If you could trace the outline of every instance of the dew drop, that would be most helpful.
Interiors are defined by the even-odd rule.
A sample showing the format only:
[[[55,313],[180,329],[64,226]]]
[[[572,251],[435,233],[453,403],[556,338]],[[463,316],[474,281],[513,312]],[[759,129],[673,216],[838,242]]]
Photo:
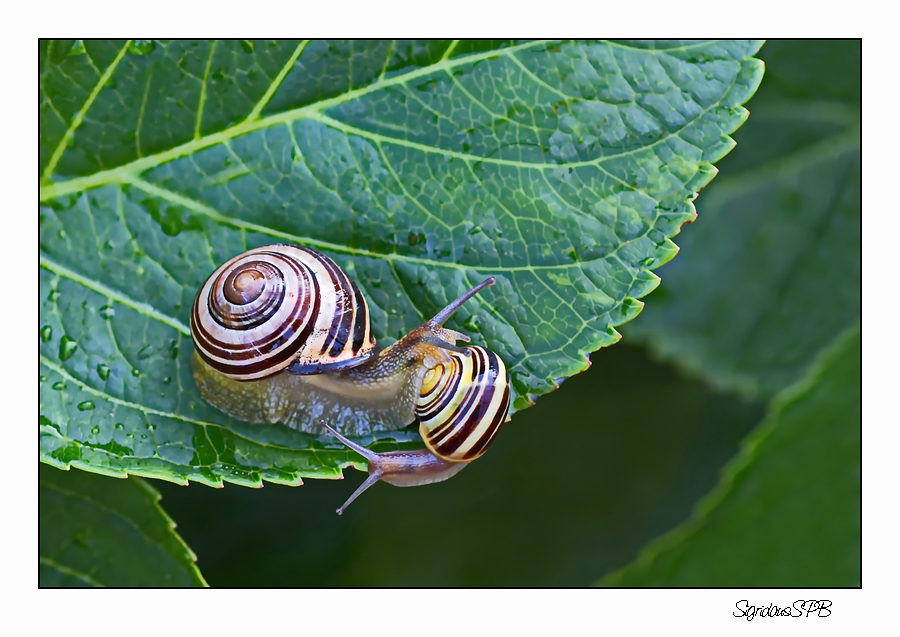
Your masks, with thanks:
[[[170,345],[171,354],[171,358],[173,359],[177,359],[179,352],[179,350],[178,345],[176,340],[173,340]]]
[[[137,368],[133,368],[131,374],[136,377],[140,376],[140,372]]]
[[[138,55],[144,55],[153,51],[155,47],[155,42],[152,40],[133,40],[129,45],[129,52]]]
[[[60,294],[58,290],[54,289],[55,290],[51,290],[50,294],[48,296],[48,300],[52,302],[55,302],[59,300]]]
[[[99,309],[100,316],[106,320],[110,320],[115,314],[115,309],[111,306],[104,306]]]
[[[114,424],[115,429],[117,429],[122,430],[124,427],[123,423],[119,422],[118,422]]]
[[[138,352],[137,356],[138,360],[145,360],[152,355],[153,345],[146,345]]]
[[[66,387],[65,383],[59,381],[55,383],[52,386],[53,389],[59,391],[64,390]]]
[[[48,381],[48,377],[45,375],[40,375],[40,382],[44,382]]]
[[[49,342],[52,338],[52,327],[48,325],[41,328],[40,333],[41,340],[45,343]]]
[[[96,407],[93,402],[89,400],[78,403],[77,408],[81,411],[87,411],[92,410]]]
[[[86,49],[83,40],[74,40],[70,46],[67,54],[69,57],[81,55],[86,53]]]
[[[99,426],[95,426],[91,428],[91,433],[95,435],[99,434],[100,430]]]
[[[59,358],[63,361],[68,360],[74,353],[78,346],[78,342],[64,335],[61,340],[59,351]]]
[[[107,365],[103,364],[99,364],[97,367],[97,372],[101,379],[107,380],[110,375],[110,369]]]

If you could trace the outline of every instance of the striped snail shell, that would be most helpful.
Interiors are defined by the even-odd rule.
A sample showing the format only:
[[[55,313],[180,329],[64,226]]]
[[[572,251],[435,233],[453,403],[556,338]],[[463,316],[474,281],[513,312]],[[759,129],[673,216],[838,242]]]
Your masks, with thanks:
[[[247,251],[233,258],[218,268],[200,289],[191,312],[191,330],[196,350],[202,360],[226,377],[241,381],[264,378],[286,369],[294,374],[320,374],[359,365],[375,353],[367,304],[356,284],[327,256],[306,248],[290,245],[271,245]]]
[[[507,416],[510,400],[510,387],[504,363],[494,352],[478,346],[469,346],[466,353],[449,352],[450,361],[429,370],[424,377],[416,407],[417,416],[420,421],[419,431],[427,447],[434,455],[452,462],[466,462],[481,457]]]

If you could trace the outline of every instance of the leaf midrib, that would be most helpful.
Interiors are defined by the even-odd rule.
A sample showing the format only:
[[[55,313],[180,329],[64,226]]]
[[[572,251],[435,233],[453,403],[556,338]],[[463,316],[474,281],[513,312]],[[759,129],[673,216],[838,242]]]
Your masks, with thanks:
[[[40,202],[57,197],[112,183],[121,183],[149,169],[215,145],[224,143],[241,135],[281,124],[286,124],[303,119],[309,119],[339,130],[383,142],[418,148],[470,161],[498,164],[531,169],[569,169],[590,166],[598,168],[608,177],[629,188],[634,188],[604,168],[603,163],[655,147],[678,135],[682,129],[674,130],[647,146],[585,161],[545,164],[539,164],[471,155],[388,137],[355,128],[326,116],[322,111],[397,84],[405,84],[417,78],[441,71],[447,71],[461,65],[501,56],[509,58],[522,69],[528,70],[512,53],[552,42],[551,40],[537,40],[505,48],[449,59],[443,58],[434,64],[386,79],[382,77],[365,87],[357,89],[295,109],[262,118],[256,118],[275,92],[293,64],[286,64],[270,86],[266,94],[243,122],[219,132],[192,140],[169,150],[142,158],[112,169],[60,182],[52,182],[40,188]],[[642,53],[655,54],[675,50],[639,49]],[[305,40],[298,47],[291,59],[295,61],[305,47]],[[687,125],[700,119],[716,103],[705,109]],[[620,48],[629,48],[621,44],[605,41]],[[548,85],[528,71],[541,85]],[[65,146],[61,142],[57,149],[61,153]],[[81,109],[86,112],[92,99]],[[67,134],[78,128],[79,120]],[[41,182],[46,182],[50,175],[45,174]],[[48,164],[48,172],[55,164]]]
[[[506,48],[439,61],[431,65],[385,79],[380,79],[365,87],[357,89],[295,109],[253,120],[254,112],[242,122],[225,130],[190,141],[169,150],[142,158],[112,169],[61,182],[54,182],[40,188],[40,198],[42,202],[55,197],[122,180],[124,176],[140,173],[148,169],[208,147],[224,142],[249,132],[309,117],[327,109],[393,85],[405,83],[429,74],[501,55],[506,56],[515,51],[527,49],[542,44],[546,44],[550,40],[538,40]],[[92,99],[81,108],[86,112]],[[66,147],[61,143],[58,150]]]

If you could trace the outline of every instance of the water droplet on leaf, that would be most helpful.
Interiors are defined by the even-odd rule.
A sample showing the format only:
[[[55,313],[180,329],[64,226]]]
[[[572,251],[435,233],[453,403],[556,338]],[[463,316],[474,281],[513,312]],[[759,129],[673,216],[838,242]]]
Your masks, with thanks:
[[[73,41],[68,50],[67,55],[70,57],[85,54],[86,52],[85,46],[83,40],[78,39]]]
[[[85,411],[94,410],[95,406],[93,402],[89,400],[78,403],[77,408],[81,411]]]
[[[115,309],[111,306],[104,306],[99,309],[100,316],[106,320],[110,320],[115,314]]]
[[[74,353],[77,349],[78,345],[77,341],[71,339],[67,336],[63,336],[60,343],[59,354],[59,358],[63,361],[68,360]]]
[[[58,381],[59,382],[55,382],[52,386],[53,389],[59,391],[64,390],[66,387],[65,383]]]
[[[107,380],[110,375],[111,370],[107,365],[103,364],[99,364],[97,367],[97,372],[101,379]]]
[[[152,40],[133,40],[129,45],[128,49],[130,53],[138,55],[144,55],[152,52],[155,48],[155,42]]]
[[[48,325],[40,328],[40,335],[42,342],[47,343],[52,339],[52,327]]]

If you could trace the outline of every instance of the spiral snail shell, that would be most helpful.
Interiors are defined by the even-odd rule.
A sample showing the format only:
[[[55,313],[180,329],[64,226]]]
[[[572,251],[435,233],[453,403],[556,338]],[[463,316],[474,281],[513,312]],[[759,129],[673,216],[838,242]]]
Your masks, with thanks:
[[[250,380],[272,375],[288,367],[292,373],[307,374],[321,373],[359,364],[374,353],[375,342],[370,332],[367,304],[356,284],[327,256],[306,248],[289,245],[277,245],[254,249],[233,258],[218,268],[202,287],[196,298],[191,315],[191,329],[197,353],[210,366],[225,376],[238,380]]]
[[[247,422],[286,424],[311,433],[325,429],[368,460],[369,477],[338,512],[379,479],[397,486],[412,486],[446,480],[484,452],[507,417],[511,390],[505,367],[498,355],[482,347],[457,347],[456,342],[470,337],[444,327],[444,322],[465,303],[495,280],[491,277],[461,295],[433,317],[384,350],[377,351],[369,322],[368,306],[357,285],[330,258],[308,248],[283,244],[255,248],[220,265],[200,289],[191,312],[191,332],[196,347],[192,361],[195,382],[205,400],[222,411]],[[377,454],[357,444],[329,425],[326,417],[349,435],[365,435],[378,428],[397,429],[419,420],[419,431],[428,449]]]
[[[502,361],[494,352],[478,346],[469,346],[465,354],[451,352],[449,361],[431,369],[425,375],[417,401],[416,412],[420,422],[419,430],[426,445],[433,454],[447,460],[461,462],[474,460],[483,454],[506,417],[510,400],[510,389],[505,367]]]

